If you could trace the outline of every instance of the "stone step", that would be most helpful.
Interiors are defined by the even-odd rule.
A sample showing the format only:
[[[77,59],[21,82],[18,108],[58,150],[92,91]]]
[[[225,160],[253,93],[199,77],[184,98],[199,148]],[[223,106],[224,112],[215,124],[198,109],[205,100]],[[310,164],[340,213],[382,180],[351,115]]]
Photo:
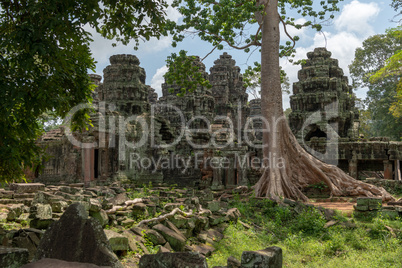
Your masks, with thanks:
[[[17,199],[0,199],[0,204],[6,205],[11,204],[23,204],[29,206],[32,204],[33,198],[19,198]]]
[[[45,189],[45,185],[41,183],[13,183],[9,185],[10,189],[11,190],[12,190],[16,193],[34,193],[38,191],[44,191]]]

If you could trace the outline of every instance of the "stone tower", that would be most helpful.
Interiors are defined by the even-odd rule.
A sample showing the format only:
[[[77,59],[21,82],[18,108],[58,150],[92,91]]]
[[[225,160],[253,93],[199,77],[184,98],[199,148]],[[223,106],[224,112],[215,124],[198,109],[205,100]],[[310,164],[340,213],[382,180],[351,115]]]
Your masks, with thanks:
[[[198,86],[194,92],[188,93],[181,97],[176,95],[181,92],[179,87],[176,85],[170,85],[166,83],[162,83],[162,90],[163,96],[159,99],[159,103],[163,106],[160,107],[160,112],[163,117],[170,121],[171,126],[178,130],[186,124],[195,116],[203,116],[212,123],[214,107],[214,99],[212,96],[211,90],[205,87]],[[194,120],[191,124],[191,128],[195,129],[199,128],[204,129],[208,127],[204,120]],[[194,63],[200,67],[200,72],[202,72],[204,79],[208,79],[208,75],[205,71],[205,65],[200,60],[198,56],[194,62]],[[180,112],[184,117],[185,122],[182,122]]]
[[[307,52],[307,62],[302,65],[302,69],[298,73],[298,77],[299,81],[293,84],[293,96],[290,97],[290,104],[292,111],[289,116],[289,123],[292,130],[299,141],[309,141],[314,137],[330,139],[336,137],[340,138],[353,137],[357,136],[358,120],[358,113],[355,107],[354,98],[351,86],[348,85],[348,80],[343,71],[338,65],[338,60],[330,57],[332,53],[323,48],[317,48],[312,52]]]
[[[214,62],[214,66],[210,70],[209,80],[212,85],[212,93],[215,100],[215,114],[219,116],[227,116],[231,119],[234,126],[234,132],[237,136],[240,132],[238,128],[242,128],[249,113],[249,109],[247,105],[248,95],[246,92],[246,88],[243,82],[243,78],[240,72],[240,67],[236,66],[236,62],[231,58],[233,57],[225,52]]]
[[[99,100],[114,103],[118,112],[123,115],[141,114],[150,110],[150,105],[148,99],[149,91],[145,83],[146,76],[143,68],[139,66],[140,63],[137,57],[133,55],[120,54],[118,55],[114,55],[110,57],[110,61],[111,65],[107,66],[104,70],[104,82],[98,89]]]

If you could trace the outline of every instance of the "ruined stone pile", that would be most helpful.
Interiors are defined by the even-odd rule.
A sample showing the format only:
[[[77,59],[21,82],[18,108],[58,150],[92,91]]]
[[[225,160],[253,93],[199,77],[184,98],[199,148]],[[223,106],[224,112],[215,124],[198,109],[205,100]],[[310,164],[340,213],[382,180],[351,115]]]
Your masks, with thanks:
[[[356,206],[354,206],[356,216],[365,217],[373,217],[377,215],[377,214],[381,214],[382,216],[387,217],[391,219],[395,219],[398,217],[402,217],[402,199],[393,202],[389,202],[383,206],[381,198],[372,198],[366,197],[364,198],[358,198]]]
[[[3,237],[9,237],[7,245],[27,248],[32,259],[44,230],[48,228],[52,223],[58,221],[70,204],[81,203],[90,216],[98,221],[103,228],[114,252],[121,254],[129,250],[137,252],[149,253],[146,245],[150,242],[155,246],[159,246],[159,252],[182,251],[191,251],[198,252],[207,257],[215,250],[214,245],[222,239],[225,227],[231,222],[236,222],[241,213],[235,208],[228,209],[228,201],[216,201],[214,193],[209,190],[200,191],[162,187],[155,187],[151,190],[145,189],[148,193],[142,193],[143,198],[132,198],[135,192],[137,194],[144,189],[127,190],[117,184],[109,187],[101,186],[86,188],[81,184],[58,186],[46,186],[37,183],[38,189],[35,194],[31,194],[29,200],[25,198],[24,203],[14,204],[4,204],[0,217],[5,221],[24,221],[29,222],[30,228],[18,231],[4,232]],[[28,194],[16,186],[19,190],[6,191],[13,203],[21,201],[18,194]]]

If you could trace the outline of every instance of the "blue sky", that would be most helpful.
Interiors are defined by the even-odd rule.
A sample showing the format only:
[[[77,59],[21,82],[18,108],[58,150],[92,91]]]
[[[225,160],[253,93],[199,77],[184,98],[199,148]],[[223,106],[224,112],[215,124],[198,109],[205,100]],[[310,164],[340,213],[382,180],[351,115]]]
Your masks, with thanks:
[[[397,23],[390,21],[396,13],[390,6],[391,1],[373,1],[357,0],[349,1],[345,0],[340,3],[341,12],[335,13],[335,18],[330,24],[323,27],[324,35],[313,30],[305,28],[301,30],[288,26],[288,32],[292,35],[297,35],[301,38],[296,45],[296,59],[306,58],[306,53],[317,47],[325,47],[325,37],[327,49],[332,52],[332,57],[338,59],[340,66],[344,71],[345,75],[349,75],[348,66],[354,58],[355,49],[361,46],[362,42],[368,37],[375,34],[384,33],[387,28],[396,27]],[[134,54],[139,58],[141,67],[145,69],[147,75],[146,84],[152,86],[161,98],[161,83],[163,83],[163,75],[166,70],[165,63],[166,57],[172,53],[177,53],[182,49],[187,50],[188,54],[203,57],[212,49],[211,45],[200,40],[196,37],[190,36],[176,48],[171,47],[171,37],[164,37],[159,40],[153,39],[140,45],[139,50],[135,51],[132,44],[126,46],[117,44],[117,47],[112,47],[112,41],[104,39],[97,34],[93,33],[94,42],[90,45],[94,57],[97,62],[96,73],[103,76],[103,70],[109,63],[109,56],[116,54]],[[258,50],[251,55],[234,49],[226,49],[222,51],[216,50],[204,60],[207,71],[213,66],[213,62],[225,51],[231,54],[243,71],[255,61],[260,61],[260,55]],[[297,82],[297,72],[301,66],[294,66],[285,59],[281,59],[281,65],[288,75],[291,83]],[[169,18],[176,21],[180,21],[180,15],[176,10],[169,8],[167,12]],[[360,98],[365,98],[366,89],[358,89],[355,93]],[[284,96],[284,108],[289,107],[289,96]],[[281,39],[285,41],[286,37],[281,33]],[[294,17],[302,22],[303,18]]]

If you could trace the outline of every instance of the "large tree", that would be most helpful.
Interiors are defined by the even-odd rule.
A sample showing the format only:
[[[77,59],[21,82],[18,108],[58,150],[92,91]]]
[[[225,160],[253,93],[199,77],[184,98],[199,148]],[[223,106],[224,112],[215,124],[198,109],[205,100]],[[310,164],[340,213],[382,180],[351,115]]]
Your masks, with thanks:
[[[164,11],[167,5],[164,0],[141,0],[136,1],[124,0],[54,0],[50,1],[38,0],[2,0],[0,9],[0,180],[15,180],[22,174],[23,166],[31,166],[39,162],[40,149],[36,146],[35,142],[42,132],[42,120],[37,120],[46,113],[63,118],[70,109],[79,103],[91,101],[91,93],[94,87],[87,72],[94,69],[95,63],[89,48],[91,37],[85,25],[94,28],[105,37],[127,44],[130,40],[134,40],[137,47],[141,39],[147,40],[153,36],[157,37],[166,34],[165,26],[168,22]],[[75,117],[77,126],[82,126],[89,121],[84,111]]]
[[[401,76],[401,63],[402,37],[401,39],[402,26],[389,30],[384,34],[379,34],[369,37],[363,42],[362,47],[356,49],[355,53],[355,57],[352,63],[349,67],[352,78],[356,87],[368,87],[367,97],[365,101],[371,119],[370,132],[373,136],[387,136],[394,140],[400,140],[402,136],[402,118],[397,115],[400,113]]]
[[[294,0],[290,1],[266,0],[255,1],[235,0],[197,0],[176,0],[176,4],[184,17],[182,24],[177,27],[179,33],[175,35],[175,41],[181,41],[184,37],[183,31],[190,31],[197,34],[201,39],[212,43],[215,48],[221,49],[226,45],[232,48],[248,50],[253,46],[261,47],[261,97],[262,115],[267,121],[263,135],[263,152],[265,163],[262,176],[255,186],[256,195],[276,198],[285,197],[295,199],[307,200],[301,189],[310,184],[325,182],[334,196],[381,196],[385,199],[393,198],[384,189],[375,187],[355,180],[336,167],[324,163],[307,153],[298,143],[291,131],[285,119],[283,111],[279,59],[279,55],[289,55],[293,50],[289,41],[285,46],[280,46],[280,26],[293,25],[298,28],[309,26],[320,30],[322,25],[312,22],[318,20],[323,21],[327,12],[338,11],[337,1],[320,1],[321,7],[319,11],[315,10],[311,0]],[[309,16],[314,19],[302,25],[296,25],[292,17],[286,16],[289,8],[294,10],[304,16]],[[269,165],[269,158],[283,159],[284,165]],[[178,65],[171,64],[170,72],[174,73]],[[175,76],[180,78],[184,77],[182,73]],[[251,30],[255,30],[254,34],[249,34]],[[298,38],[291,37],[292,41]]]

